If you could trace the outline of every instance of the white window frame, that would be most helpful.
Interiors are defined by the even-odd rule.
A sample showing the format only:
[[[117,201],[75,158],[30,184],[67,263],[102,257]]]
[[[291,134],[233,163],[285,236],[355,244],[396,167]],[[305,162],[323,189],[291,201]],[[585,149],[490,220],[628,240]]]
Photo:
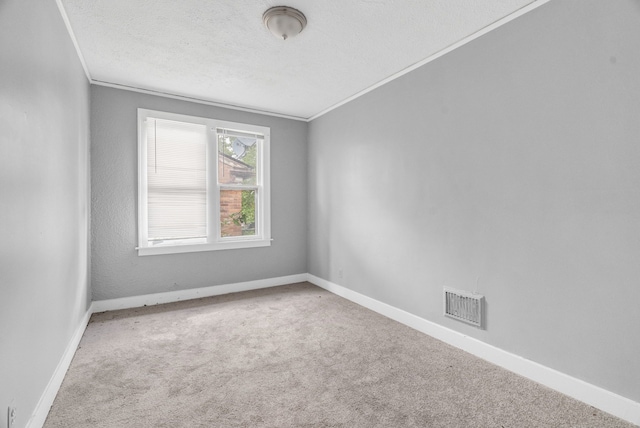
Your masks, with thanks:
[[[270,128],[254,125],[138,108],[138,245],[137,249],[139,256],[248,248],[271,246],[270,200]],[[147,201],[148,190],[147,175],[147,139],[145,122],[148,118],[169,120],[206,125],[207,129],[207,233],[206,242],[196,243],[176,241],[150,246],[148,239],[148,224]],[[229,237],[220,237],[220,188],[230,189],[233,185],[218,184],[218,153],[217,132],[219,128],[263,135],[264,139],[258,146],[258,157],[261,161],[257,168],[256,186],[250,186],[256,188],[256,235]]]

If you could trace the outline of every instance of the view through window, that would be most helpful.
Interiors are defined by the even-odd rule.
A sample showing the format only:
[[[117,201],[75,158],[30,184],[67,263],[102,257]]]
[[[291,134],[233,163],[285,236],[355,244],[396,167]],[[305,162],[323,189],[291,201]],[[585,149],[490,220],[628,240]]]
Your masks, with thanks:
[[[269,191],[269,128],[264,127],[139,109],[139,255],[240,248],[270,245]]]

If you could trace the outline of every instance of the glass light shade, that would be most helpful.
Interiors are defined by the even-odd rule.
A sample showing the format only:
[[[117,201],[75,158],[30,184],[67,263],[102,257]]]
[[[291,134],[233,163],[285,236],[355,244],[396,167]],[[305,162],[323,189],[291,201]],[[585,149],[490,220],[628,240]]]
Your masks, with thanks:
[[[275,36],[280,39],[285,40],[298,34],[305,28],[307,22],[305,16],[298,10],[288,7],[279,6],[268,9],[263,15],[263,21],[267,29]]]

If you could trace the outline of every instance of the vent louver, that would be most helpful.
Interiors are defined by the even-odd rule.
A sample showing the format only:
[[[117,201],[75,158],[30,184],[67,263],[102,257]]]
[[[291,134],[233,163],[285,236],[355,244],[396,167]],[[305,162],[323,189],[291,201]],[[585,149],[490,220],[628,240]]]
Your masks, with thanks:
[[[483,312],[483,304],[484,296],[477,294],[444,287],[444,315],[470,324],[482,328]]]

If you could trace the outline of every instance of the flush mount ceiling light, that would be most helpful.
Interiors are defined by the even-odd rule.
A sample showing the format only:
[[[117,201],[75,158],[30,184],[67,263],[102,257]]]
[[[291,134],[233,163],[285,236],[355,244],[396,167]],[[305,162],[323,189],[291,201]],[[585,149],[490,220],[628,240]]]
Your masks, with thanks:
[[[268,9],[263,15],[263,21],[266,27],[272,34],[278,38],[285,40],[298,34],[304,29],[307,23],[306,17],[299,11],[290,7],[278,6]]]

